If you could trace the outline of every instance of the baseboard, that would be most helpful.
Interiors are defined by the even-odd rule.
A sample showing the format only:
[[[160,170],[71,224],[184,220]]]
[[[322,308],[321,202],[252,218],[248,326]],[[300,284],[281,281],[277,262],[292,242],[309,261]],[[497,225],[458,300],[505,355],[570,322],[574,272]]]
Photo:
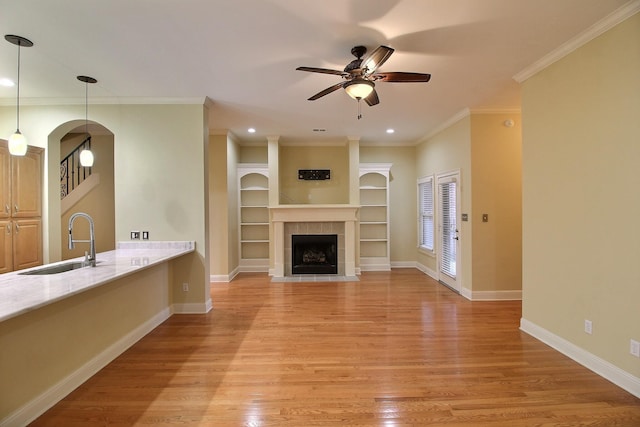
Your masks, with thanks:
[[[520,329],[524,332],[543,342],[563,354],[580,364],[639,398],[640,398],[640,378],[637,377],[598,357],[578,346],[523,318],[521,320]]]
[[[361,265],[360,270],[361,272],[365,272],[367,271],[371,272],[376,271],[391,271],[391,266],[388,264],[370,264],[368,265]]]
[[[391,263],[391,267],[392,269],[397,268],[395,269],[412,268],[417,268],[417,263],[414,261],[392,261]]]
[[[417,262],[415,266],[419,270],[433,279],[437,281],[438,280],[438,276],[437,272],[420,263]]]
[[[203,303],[174,303],[172,307],[175,314],[205,314],[211,310],[212,306],[210,298],[207,302]]]
[[[360,268],[361,272],[370,271],[391,271],[391,264],[388,258],[384,257],[360,257]]]
[[[171,316],[170,308],[165,308],[150,319],[114,343],[74,372],[13,413],[0,420],[0,427],[25,426],[41,415],[90,378],[134,344]]]
[[[522,290],[511,290],[489,291],[474,291],[470,290],[470,299],[474,301],[501,301],[522,300]]]
[[[219,282],[226,283],[230,282],[238,275],[240,271],[240,267],[238,267],[235,269],[230,273],[226,275],[210,275],[210,282]]]

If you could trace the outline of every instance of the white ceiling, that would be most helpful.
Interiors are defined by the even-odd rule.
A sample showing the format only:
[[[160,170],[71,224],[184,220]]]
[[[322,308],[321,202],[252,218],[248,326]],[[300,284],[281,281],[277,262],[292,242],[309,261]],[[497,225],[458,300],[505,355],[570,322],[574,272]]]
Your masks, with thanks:
[[[229,130],[243,142],[266,141],[267,135],[279,135],[284,142],[315,141],[360,137],[363,144],[413,144],[464,109],[514,109],[520,106],[519,84],[513,80],[513,76],[625,4],[625,0],[191,0],[0,0],[0,24],[3,34],[16,34],[33,40],[35,46],[21,51],[21,100],[23,104],[47,102],[51,97],[84,104],[84,84],[75,79],[77,75],[89,75],[99,80],[89,88],[90,102],[138,102],[142,98],[156,98],[152,103],[175,98],[210,98],[212,102],[210,128]],[[371,108],[362,103],[363,119],[357,120],[357,103],[340,90],[315,101],[306,101],[310,96],[340,81],[340,76],[295,71],[297,65],[341,69],[354,58],[349,51],[356,45],[365,45],[370,51],[382,44],[395,48],[395,53],[378,71],[408,71],[433,74],[430,83],[376,83],[380,104]],[[16,77],[17,47],[1,39],[0,44],[0,77]],[[16,88],[0,87],[0,104],[14,105]],[[254,136],[247,133],[249,126],[258,129]],[[392,136],[384,132],[389,127],[396,129]],[[327,129],[323,132],[313,132],[313,128]]]

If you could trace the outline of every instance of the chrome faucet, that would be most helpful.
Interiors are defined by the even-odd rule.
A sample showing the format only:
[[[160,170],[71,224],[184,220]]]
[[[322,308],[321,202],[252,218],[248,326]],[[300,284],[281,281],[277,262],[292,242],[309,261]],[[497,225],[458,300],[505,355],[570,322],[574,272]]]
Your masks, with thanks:
[[[68,228],[69,234],[69,249],[74,249],[75,245],[74,244],[78,242],[90,243],[90,253],[85,252],[85,259],[83,263],[86,266],[96,267],[95,239],[94,226],[94,222],[92,218],[86,213],[79,212],[72,215],[69,220],[69,224]],[[73,223],[77,217],[83,217],[87,219],[89,223],[90,231],[90,240],[73,240]]]

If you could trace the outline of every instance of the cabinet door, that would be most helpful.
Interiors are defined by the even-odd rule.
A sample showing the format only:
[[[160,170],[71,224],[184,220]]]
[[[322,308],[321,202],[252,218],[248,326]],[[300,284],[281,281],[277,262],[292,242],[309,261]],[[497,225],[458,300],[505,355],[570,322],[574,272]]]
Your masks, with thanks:
[[[13,221],[13,251],[14,257],[13,262],[14,270],[18,270],[31,267],[37,266],[42,264],[42,224],[40,219],[23,219]]]
[[[13,270],[12,253],[12,222],[8,220],[0,220],[0,249],[2,249],[2,253],[0,255],[0,274],[3,273],[9,272]]]
[[[5,143],[3,142],[0,146],[0,218],[9,218],[11,214],[11,196],[10,192],[11,188],[11,156]]]
[[[11,190],[12,200],[12,215],[14,218],[35,217],[41,217],[42,181],[42,153],[43,149],[30,146],[25,156],[19,157],[13,157],[11,166],[12,172]]]

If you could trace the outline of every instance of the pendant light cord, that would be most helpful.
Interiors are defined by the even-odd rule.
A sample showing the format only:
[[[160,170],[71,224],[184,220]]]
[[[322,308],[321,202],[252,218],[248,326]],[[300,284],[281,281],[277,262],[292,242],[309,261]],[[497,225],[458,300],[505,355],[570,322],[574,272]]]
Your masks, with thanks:
[[[89,137],[88,126],[88,82],[85,82],[85,132]]]
[[[18,56],[17,77],[17,132],[19,132],[19,123],[20,115],[19,111],[20,107],[20,60],[21,43],[19,42],[18,42]]]

